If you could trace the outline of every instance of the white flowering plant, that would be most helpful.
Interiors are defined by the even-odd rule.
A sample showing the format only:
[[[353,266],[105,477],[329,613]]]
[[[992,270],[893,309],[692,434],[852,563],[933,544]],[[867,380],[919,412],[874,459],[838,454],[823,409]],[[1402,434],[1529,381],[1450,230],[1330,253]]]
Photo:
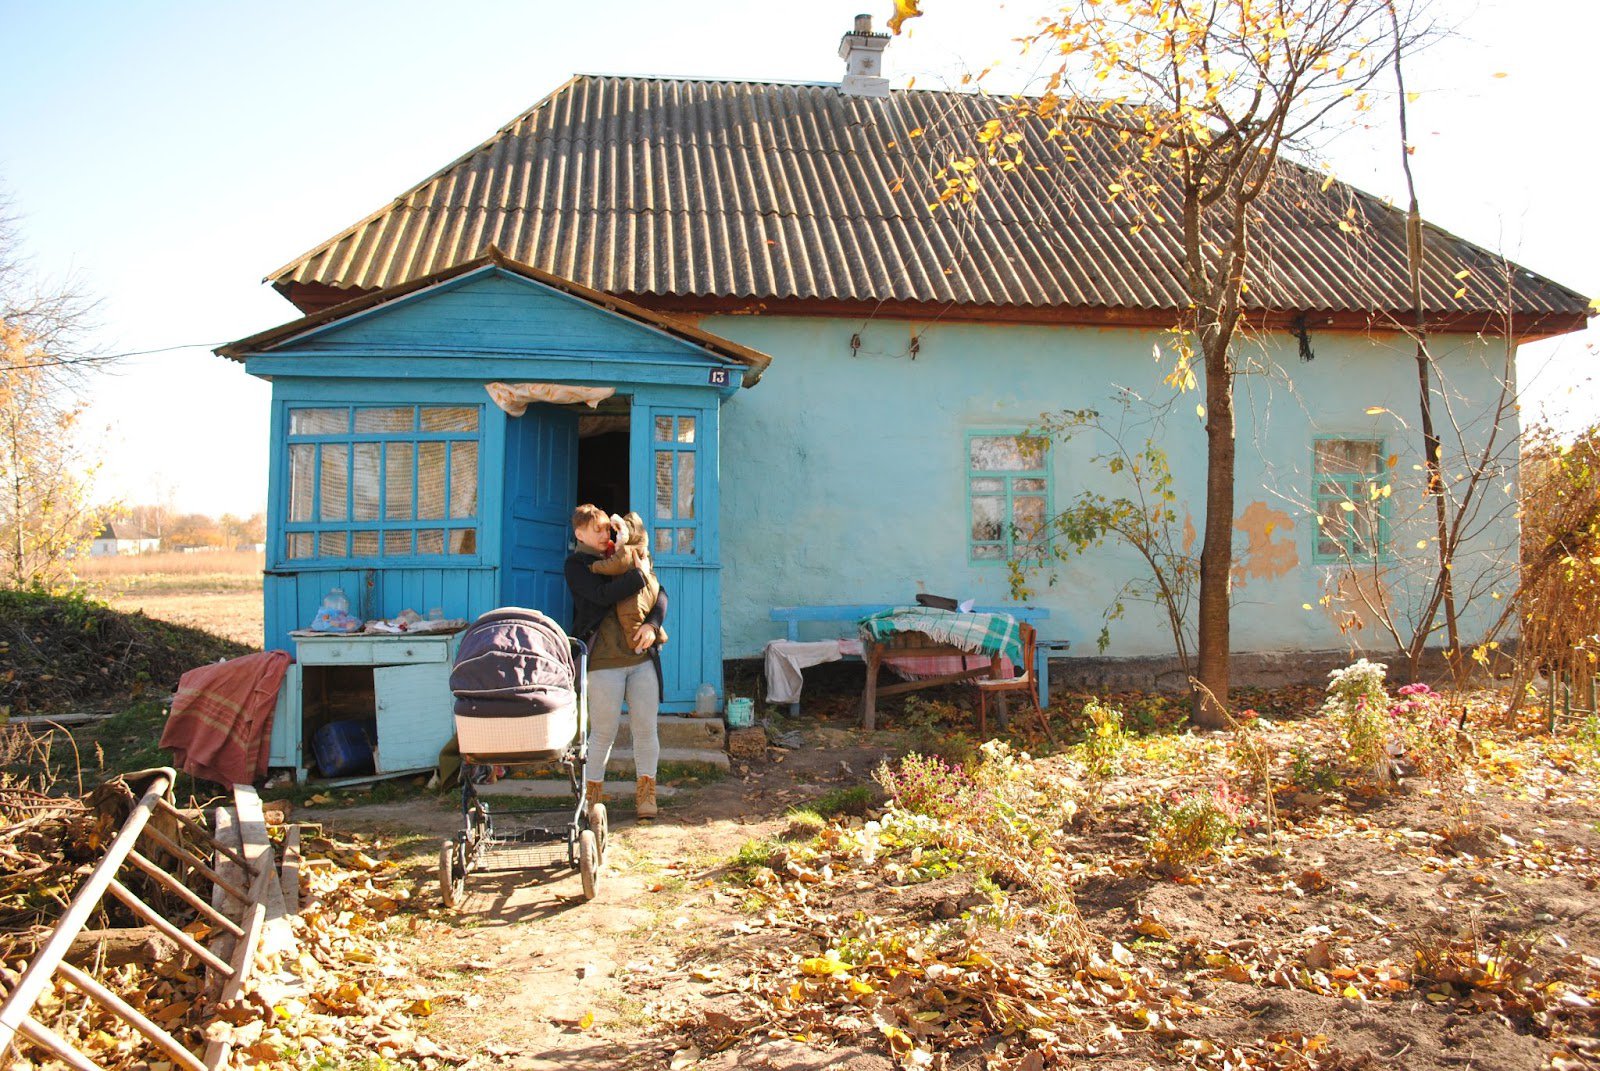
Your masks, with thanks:
[[[1363,658],[1348,666],[1330,672],[1322,713],[1330,717],[1339,728],[1348,758],[1358,768],[1369,770],[1378,783],[1387,783],[1391,778],[1391,756],[1400,740],[1400,729],[1393,702],[1384,685],[1388,666]]]

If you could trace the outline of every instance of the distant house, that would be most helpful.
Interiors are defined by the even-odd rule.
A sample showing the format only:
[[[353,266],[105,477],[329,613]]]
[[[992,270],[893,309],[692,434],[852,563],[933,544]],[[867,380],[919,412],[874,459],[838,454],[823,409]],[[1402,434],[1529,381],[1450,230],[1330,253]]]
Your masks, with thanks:
[[[568,613],[562,566],[576,502],[642,513],[670,608],[664,711],[690,710],[700,682],[720,683],[724,658],[750,657],[783,632],[769,612],[784,605],[907,602],[919,588],[989,603],[1009,597],[1007,561],[1029,552],[1022,534],[1104,478],[1087,437],[1038,451],[1024,434],[1043,412],[1114,406],[1118,397],[1162,395],[1167,332],[1188,305],[1178,244],[1168,229],[1140,226],[1125,201],[1105,196],[1138,153],[1086,136],[1064,154],[1044,122],[1021,124],[1032,167],[958,211],[930,212],[930,179],[1003,105],[976,93],[891,89],[877,68],[887,37],[862,26],[844,38],[845,78],[837,84],[578,75],[460,158],[268,277],[303,317],[218,350],[272,385],[265,642],[284,647],[331,587],[359,594],[367,618],[436,606],[463,618],[509,603]],[[1316,609],[1343,562],[1360,553],[1347,512],[1358,503],[1384,566],[1417,554],[1418,534],[1390,528],[1381,473],[1418,467],[1420,444],[1381,418],[1417,408],[1405,252],[1405,213],[1288,161],[1255,219],[1248,305],[1252,372],[1240,388],[1235,646],[1239,652],[1318,651],[1346,645],[1339,620]],[[1583,329],[1586,297],[1430,226],[1423,298],[1439,364],[1450,371],[1456,413],[1489,412],[1508,343]],[[1038,600],[1052,611],[1040,634],[1092,651],[1103,611],[1142,566],[1111,546],[1070,564]],[[1205,506],[1204,439],[1197,422],[1174,419],[1167,435],[1177,501],[1198,523]],[[1173,646],[1159,614],[1128,612],[1108,655],[1161,657]],[[1514,469],[1472,538],[1515,555]],[[504,384],[523,387],[522,404],[503,404]]]
[[[90,557],[101,557],[155,552],[160,549],[160,539],[145,532],[129,522],[108,522],[92,542],[90,550]]]

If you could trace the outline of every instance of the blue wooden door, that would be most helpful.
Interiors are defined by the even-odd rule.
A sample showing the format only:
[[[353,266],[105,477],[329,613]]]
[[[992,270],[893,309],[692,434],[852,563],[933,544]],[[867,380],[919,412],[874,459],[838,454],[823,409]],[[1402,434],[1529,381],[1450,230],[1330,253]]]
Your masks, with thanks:
[[[505,522],[500,604],[539,609],[566,626],[570,621],[571,601],[562,570],[571,535],[570,525],[577,484],[578,417],[575,413],[545,405],[532,405],[521,418],[508,418],[504,475]]]
[[[664,684],[662,711],[676,713],[692,710],[699,685],[710,684],[722,695],[722,664],[716,470],[718,409],[714,398],[707,405],[634,403],[632,499],[651,528],[651,548],[657,575],[670,600],[666,625],[670,638],[662,657]]]

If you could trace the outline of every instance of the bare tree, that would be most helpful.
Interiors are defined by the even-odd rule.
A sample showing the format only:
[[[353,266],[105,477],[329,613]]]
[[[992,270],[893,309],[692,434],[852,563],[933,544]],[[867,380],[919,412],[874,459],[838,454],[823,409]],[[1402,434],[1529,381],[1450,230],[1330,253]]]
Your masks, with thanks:
[[[1413,343],[1420,336],[1419,411],[1430,413],[1415,465],[1401,463],[1401,455],[1330,459],[1333,467],[1343,463],[1350,477],[1340,498],[1306,499],[1302,489],[1326,481],[1325,473],[1294,473],[1284,499],[1316,517],[1318,541],[1338,562],[1322,600],[1346,632],[1359,637],[1370,629],[1382,635],[1405,665],[1408,680],[1421,676],[1427,651],[1440,638],[1440,607],[1448,606],[1445,653],[1457,684],[1471,666],[1471,648],[1496,645],[1514,619],[1508,611],[1519,582],[1517,542],[1508,538],[1520,506],[1516,488],[1522,438],[1519,427],[1513,326],[1509,313],[1497,332],[1460,341],[1453,352],[1441,352],[1436,338],[1407,326],[1402,336]],[[1368,411],[1406,437],[1417,432],[1405,414],[1374,405]],[[1508,309],[1516,265],[1502,262]]]
[[[34,272],[22,252],[15,215],[7,202],[0,199],[0,558],[5,582],[17,587],[55,588],[67,578],[66,563],[89,543],[103,521],[102,512],[89,507],[86,495],[93,466],[78,453],[74,430],[84,408],[78,398],[87,371],[114,360],[87,345],[94,304],[76,283],[52,284]]]
[[[1390,638],[1413,680],[1421,674],[1424,655],[1443,630],[1443,652],[1456,687],[1465,684],[1473,656],[1482,662],[1516,620],[1516,607],[1528,583],[1540,584],[1539,555],[1532,564],[1520,561],[1515,541],[1485,536],[1508,529],[1522,504],[1515,492],[1524,440],[1521,433],[1515,363],[1517,343],[1516,266],[1502,257],[1487,270],[1456,265],[1461,298],[1470,286],[1495,293],[1501,321],[1483,333],[1493,390],[1454,390],[1450,367],[1461,368],[1461,354],[1442,361],[1424,302],[1422,279],[1428,257],[1428,231],[1421,216],[1409,134],[1409,102],[1404,75],[1405,38],[1399,11],[1390,2],[1388,12],[1401,164],[1408,200],[1405,235],[1410,318],[1392,323],[1412,343],[1417,379],[1416,433],[1420,439],[1422,477],[1414,515],[1395,524],[1382,509],[1407,482],[1403,469],[1370,481],[1371,500],[1343,502],[1344,516],[1318,516],[1323,533],[1344,549],[1345,570],[1324,602],[1343,608],[1347,625],[1374,623]],[[1410,556],[1388,559],[1382,551],[1391,527],[1415,536],[1426,521],[1432,538],[1418,539],[1416,550],[1432,550],[1431,561]],[[1487,599],[1500,602],[1500,608],[1485,614],[1475,644],[1466,635],[1467,610]],[[1399,414],[1385,414],[1406,432],[1413,431]]]
[[[1174,323],[1172,382],[1184,389],[1203,379],[1207,472],[1199,572],[1195,722],[1201,727],[1222,729],[1230,679],[1230,595],[1236,468],[1235,345],[1253,282],[1260,289],[1262,262],[1252,259],[1253,225],[1262,202],[1281,175],[1280,156],[1328,126],[1385,68],[1391,49],[1391,0],[1219,0],[1205,5],[1147,0],[1073,0],[1043,22],[1028,44],[1054,57],[1041,94],[996,105],[1001,114],[975,133],[980,151],[955,158],[940,176],[939,204],[958,205],[975,197],[988,170],[1011,176],[1030,170],[1019,126],[1026,120],[1042,120],[1066,159],[1089,138],[1130,157],[1104,195],[1133,207],[1131,230],[1162,228],[1179,251],[1179,272],[1188,304]],[[1408,47],[1418,35],[1404,31],[1399,37]]]
[[[81,387],[83,376],[94,368],[114,362],[115,358],[89,345],[88,336],[95,326],[94,315],[99,303],[77,278],[50,281],[36,270],[25,253],[20,236],[19,218],[9,197],[0,192],[0,321],[30,339],[30,367],[40,369],[47,384],[65,389]]]

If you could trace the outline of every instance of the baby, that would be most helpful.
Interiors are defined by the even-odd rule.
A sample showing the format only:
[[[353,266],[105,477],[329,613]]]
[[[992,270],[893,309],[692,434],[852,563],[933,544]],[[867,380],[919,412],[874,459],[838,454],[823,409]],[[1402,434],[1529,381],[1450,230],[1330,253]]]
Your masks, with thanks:
[[[631,599],[619,602],[615,609],[625,637],[632,638],[656,603],[661,587],[653,572],[647,541],[647,531],[640,515],[630,511],[625,517],[612,516],[613,538],[606,557],[592,564],[590,568],[593,573],[614,577],[638,567],[646,579],[645,586]],[[658,643],[664,643],[667,638],[666,630],[657,627]]]

